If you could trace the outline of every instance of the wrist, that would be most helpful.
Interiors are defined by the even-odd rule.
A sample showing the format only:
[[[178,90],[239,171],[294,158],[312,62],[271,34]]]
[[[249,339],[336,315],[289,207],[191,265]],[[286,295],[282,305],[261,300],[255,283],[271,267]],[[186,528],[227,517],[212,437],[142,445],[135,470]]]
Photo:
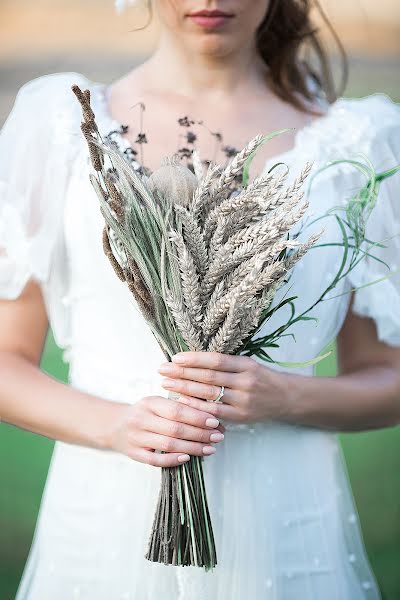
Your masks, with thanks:
[[[306,412],[305,399],[308,395],[304,393],[305,375],[286,373],[277,373],[279,376],[279,384],[281,400],[281,411],[279,419],[292,424],[301,423]]]
[[[116,442],[123,413],[131,406],[130,404],[106,400],[102,399],[102,403],[97,413],[97,417],[94,424],[94,429],[92,433],[93,439],[93,446],[99,449],[108,450],[114,450],[116,446]]]

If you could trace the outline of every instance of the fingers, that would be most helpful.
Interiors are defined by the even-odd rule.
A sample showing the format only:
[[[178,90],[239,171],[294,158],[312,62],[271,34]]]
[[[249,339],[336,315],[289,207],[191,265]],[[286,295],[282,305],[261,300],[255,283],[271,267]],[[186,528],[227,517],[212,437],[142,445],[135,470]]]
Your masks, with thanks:
[[[158,396],[152,396],[145,399],[152,412],[159,416],[169,420],[183,423],[197,427],[215,429],[219,424],[218,420],[208,410],[208,405],[206,406],[202,405],[196,408],[183,405],[183,404],[171,399]]]
[[[213,369],[187,367],[178,365],[171,362],[167,362],[162,364],[158,370],[159,373],[169,378],[190,380],[217,386],[229,386],[233,387],[232,382],[238,377],[229,372],[212,370]]]
[[[172,391],[189,396],[198,398],[209,401],[214,401],[219,395],[221,388],[220,386],[199,383],[196,381],[189,381],[181,379],[174,380],[166,378],[162,380],[161,384],[164,389]],[[234,395],[234,391],[226,387],[224,394],[224,402],[231,403]]]
[[[208,444],[211,442],[219,442],[223,440],[224,436],[222,432],[215,429],[206,429],[189,425],[176,421],[171,421],[153,414],[147,414],[143,417],[142,426],[145,431],[161,434],[166,436],[183,440],[193,441]]]
[[[130,458],[137,461],[157,467],[175,467],[189,461],[191,457],[187,454],[173,453],[157,453],[147,449],[141,448],[135,448],[130,454]]]
[[[206,444],[169,437],[168,436],[146,431],[140,431],[135,433],[135,445],[147,449],[161,450],[162,452],[185,454],[200,456],[207,456],[216,453],[216,448],[210,444]]]
[[[212,445],[225,439],[222,433],[225,429],[214,416],[203,410],[204,404],[198,409],[180,403],[173,399],[157,396],[149,396],[141,399],[133,405],[130,415],[129,428],[126,439],[126,449],[124,453],[134,460],[159,467],[177,466],[190,460],[190,456],[206,456],[214,454],[217,449]]]
[[[236,409],[230,405],[225,403],[207,402],[207,410],[219,420],[220,419],[231,421],[235,422],[240,420],[240,415]],[[205,401],[197,398],[184,396],[180,395],[177,399],[177,402],[196,409],[201,409],[201,408]]]
[[[182,352],[178,353],[171,358],[173,363],[181,366],[215,370],[224,372],[239,373],[248,370],[255,361],[249,357],[229,355],[215,352],[199,352]]]

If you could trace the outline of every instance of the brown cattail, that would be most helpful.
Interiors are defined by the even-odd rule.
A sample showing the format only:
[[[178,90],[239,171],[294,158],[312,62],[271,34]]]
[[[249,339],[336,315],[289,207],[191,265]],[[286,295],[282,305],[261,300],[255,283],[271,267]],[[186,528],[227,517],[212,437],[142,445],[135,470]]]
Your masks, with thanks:
[[[109,239],[106,226],[104,226],[103,231],[102,239],[103,243],[103,249],[105,254],[109,260],[115,272],[121,281],[125,282],[126,281],[124,272],[122,268],[115,257],[112,250]]]
[[[88,143],[91,161],[93,166],[96,171],[101,171],[103,167],[104,163],[104,159],[98,148],[92,141],[93,135],[92,136],[93,130],[91,124],[85,121],[81,122],[81,129]]]
[[[95,120],[95,116],[93,111],[90,105],[90,90],[86,90],[82,92],[78,85],[75,84],[71,86],[71,90],[73,91],[80,103],[82,108],[84,118],[86,122],[90,122]]]
[[[148,321],[154,321],[154,313],[152,305],[147,304],[143,299],[140,294],[138,294],[136,286],[134,280],[127,281],[128,287],[135,299],[138,305],[140,310]]]
[[[93,166],[96,171],[101,171],[104,164],[104,158],[98,147],[93,143],[93,139],[99,134],[95,120],[95,116],[90,104],[90,90],[83,91],[75,84],[70,87],[81,104],[84,120],[81,124],[81,129],[88,144],[91,161]]]
[[[122,222],[124,217],[124,212],[123,203],[120,195],[118,191],[113,182],[114,176],[108,173],[105,178],[105,184],[109,193],[110,197],[110,203],[109,201],[110,206],[115,213],[119,222]]]
[[[128,254],[127,259],[129,268],[134,285],[137,292],[142,298],[145,303],[152,306],[153,304],[151,295],[143,279],[142,275],[138,266],[136,262],[131,255]]]

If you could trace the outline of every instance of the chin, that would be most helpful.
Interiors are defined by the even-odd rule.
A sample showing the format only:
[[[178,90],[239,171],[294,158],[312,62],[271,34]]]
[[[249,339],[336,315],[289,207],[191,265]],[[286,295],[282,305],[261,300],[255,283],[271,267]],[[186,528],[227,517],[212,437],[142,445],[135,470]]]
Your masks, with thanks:
[[[235,40],[233,35],[220,33],[205,33],[203,32],[199,35],[191,35],[191,39],[189,41],[190,50],[198,54],[209,56],[222,57],[238,50],[237,43],[237,37]]]

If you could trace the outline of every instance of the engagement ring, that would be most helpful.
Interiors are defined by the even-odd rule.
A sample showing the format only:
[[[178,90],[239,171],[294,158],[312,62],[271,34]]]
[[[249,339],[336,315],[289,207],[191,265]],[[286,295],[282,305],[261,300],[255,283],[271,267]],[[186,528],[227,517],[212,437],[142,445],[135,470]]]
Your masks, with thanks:
[[[222,403],[224,402],[220,399],[223,397],[225,389],[224,386],[221,386],[221,388],[217,397],[214,401],[215,402]]]

